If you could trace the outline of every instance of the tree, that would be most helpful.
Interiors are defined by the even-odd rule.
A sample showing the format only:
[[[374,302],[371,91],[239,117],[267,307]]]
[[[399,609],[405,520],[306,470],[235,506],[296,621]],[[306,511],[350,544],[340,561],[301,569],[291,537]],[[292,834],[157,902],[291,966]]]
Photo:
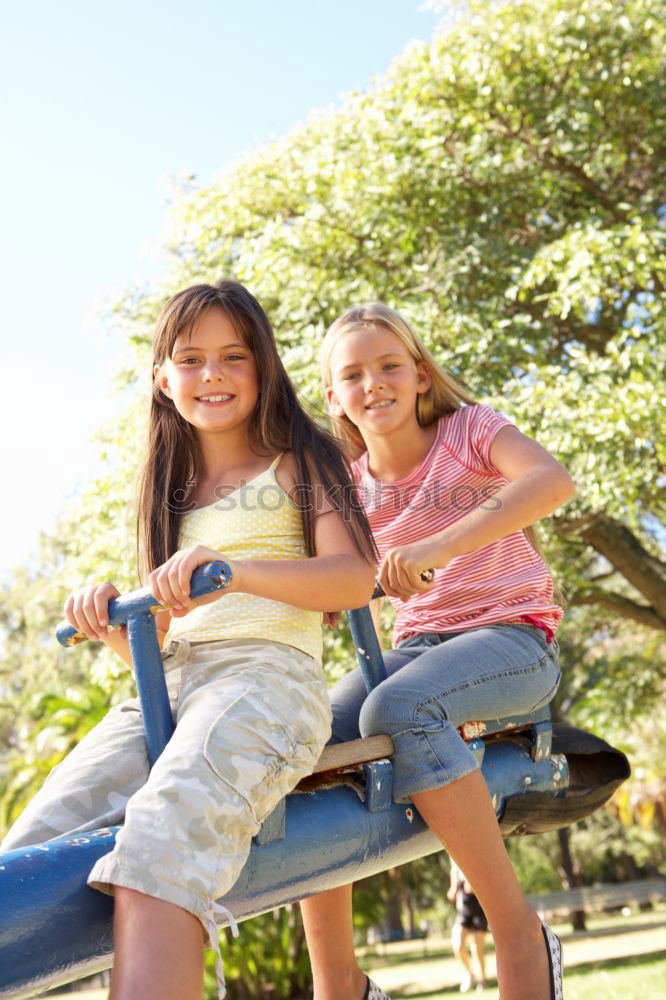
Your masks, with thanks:
[[[319,400],[315,349],[326,327],[338,312],[358,300],[383,299],[410,317],[439,357],[486,399],[508,410],[524,428],[561,456],[579,484],[579,498],[550,524],[560,548],[571,604],[594,604],[654,630],[666,628],[666,565],[663,554],[665,442],[661,411],[666,395],[658,374],[666,369],[664,290],[666,279],[665,4],[660,0],[540,0],[507,4],[477,3],[431,45],[413,45],[368,92],[353,96],[341,111],[315,116],[304,127],[224,173],[207,189],[188,187],[174,203],[169,243],[173,266],[164,286],[144,295],[134,291],[117,306],[117,318],[129,322],[145,370],[148,323],[168,290],[229,273],[251,286],[272,315],[289,366],[307,398]]]
[[[563,580],[580,655],[573,666],[577,683],[590,692],[604,672],[590,651],[619,635],[626,645],[613,673],[628,692],[635,667],[652,691],[657,688],[664,652],[657,644],[652,662],[635,655],[666,628],[664,385],[660,378],[666,367],[666,190],[666,0],[516,0],[509,4],[473,3],[431,44],[412,45],[371,88],[227,170],[206,188],[191,181],[174,196],[168,241],[171,265],[156,287],[131,289],[110,311],[109,322],[135,349],[134,361],[121,378],[128,412],[103,439],[109,469],[64,516],[54,537],[45,538],[38,570],[18,572],[2,594],[3,657],[0,666],[1,728],[20,750],[31,738],[20,727],[33,694],[47,682],[54,691],[85,682],[89,672],[117,698],[130,686],[126,670],[93,650],[55,659],[51,635],[65,592],[85,580],[112,577],[122,586],[136,585],[131,514],[134,474],[141,447],[150,368],[149,333],[165,297],[188,284],[233,275],[257,295],[274,322],[287,366],[312,407],[321,406],[316,359],[318,345],[330,320],[352,303],[380,299],[404,312],[440,359],[482,399],[503,409],[563,460],[579,485],[578,499],[545,526],[548,554]],[[349,641],[339,632],[327,638],[327,662],[340,671],[352,663]],[[625,711],[624,723],[646,710],[640,697]]]

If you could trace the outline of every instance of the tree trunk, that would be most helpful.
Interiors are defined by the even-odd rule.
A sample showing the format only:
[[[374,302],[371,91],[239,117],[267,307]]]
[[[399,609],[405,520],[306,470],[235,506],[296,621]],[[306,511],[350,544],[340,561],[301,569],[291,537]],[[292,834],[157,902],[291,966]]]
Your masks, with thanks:
[[[666,629],[666,564],[647,550],[638,538],[622,523],[602,513],[593,513],[574,519],[559,518],[555,520],[555,530],[560,536],[579,539],[591,546],[596,552],[603,556],[648,603],[642,604],[622,594],[615,593],[593,583],[574,594],[570,601],[570,605],[597,604],[649,627],[661,630]]]
[[[561,828],[557,832],[561,855],[560,868],[560,875],[566,889],[578,888],[581,884],[581,877],[579,869],[574,863],[570,848],[568,828]],[[584,909],[570,910],[570,918],[573,930],[586,930],[586,917]]]
[[[398,869],[394,868],[387,871],[389,887],[386,904],[386,924],[389,935],[389,940],[403,940],[405,935],[402,914],[402,906],[403,888],[402,877]]]

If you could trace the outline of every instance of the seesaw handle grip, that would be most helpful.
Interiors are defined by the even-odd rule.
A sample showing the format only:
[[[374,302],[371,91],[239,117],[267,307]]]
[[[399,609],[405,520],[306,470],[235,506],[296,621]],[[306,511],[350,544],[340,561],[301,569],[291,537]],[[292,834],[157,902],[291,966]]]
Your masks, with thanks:
[[[160,606],[147,588],[142,588],[109,601],[109,626],[118,627],[127,623],[130,618],[147,613],[155,613],[164,609]],[[198,567],[192,575],[190,595],[191,599],[197,599],[227,587],[231,579],[231,570],[224,561],[215,561]],[[56,638],[60,644],[67,647],[86,641],[88,637],[74,629],[67,621],[63,621],[56,627]]]
[[[432,583],[434,579],[435,571],[434,569],[425,569],[420,575],[422,580],[427,583]],[[376,588],[371,599],[376,599],[385,596],[382,588],[378,581],[376,581]]]

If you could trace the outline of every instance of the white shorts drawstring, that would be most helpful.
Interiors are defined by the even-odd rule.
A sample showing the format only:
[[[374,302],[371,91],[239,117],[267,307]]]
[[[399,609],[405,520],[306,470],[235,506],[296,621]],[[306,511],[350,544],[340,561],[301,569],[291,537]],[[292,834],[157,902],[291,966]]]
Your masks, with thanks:
[[[223,1000],[226,995],[226,988],[223,963],[220,948],[218,920],[226,918],[234,937],[238,937],[239,933],[237,923],[232,913],[216,901],[212,901],[209,909],[201,918],[208,937],[208,946],[213,949],[216,955],[216,971],[219,1000]]]

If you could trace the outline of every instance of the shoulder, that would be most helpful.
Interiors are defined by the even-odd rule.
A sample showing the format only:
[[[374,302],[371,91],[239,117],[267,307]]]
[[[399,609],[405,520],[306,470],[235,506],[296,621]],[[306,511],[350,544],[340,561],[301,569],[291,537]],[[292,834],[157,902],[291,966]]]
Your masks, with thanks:
[[[492,472],[489,454],[492,443],[497,434],[502,428],[515,426],[511,420],[505,415],[487,405],[478,403],[465,405],[444,419],[447,421],[442,442],[451,453],[467,468],[488,474]]]
[[[295,458],[292,452],[285,452],[282,456],[275,470],[275,476],[277,481],[287,494],[291,494],[298,482],[298,470]]]
[[[492,438],[499,429],[505,426],[516,426],[507,415],[484,404],[468,404],[460,408],[448,417],[444,418],[447,422],[445,429],[446,437],[460,440],[471,439],[478,441],[488,438]]]
[[[463,425],[471,428],[484,425],[491,423],[495,420],[499,420],[503,422],[510,422],[506,415],[483,403],[473,403],[463,405],[452,413],[440,419],[446,422],[446,426],[450,426]]]
[[[309,484],[303,483],[296,458],[293,452],[284,452],[275,470],[275,477],[280,486],[290,498],[300,509],[306,500],[313,505],[316,513],[322,513],[336,509],[326,497],[326,491],[317,467],[317,463],[311,455],[306,454],[305,458],[309,475]]]

